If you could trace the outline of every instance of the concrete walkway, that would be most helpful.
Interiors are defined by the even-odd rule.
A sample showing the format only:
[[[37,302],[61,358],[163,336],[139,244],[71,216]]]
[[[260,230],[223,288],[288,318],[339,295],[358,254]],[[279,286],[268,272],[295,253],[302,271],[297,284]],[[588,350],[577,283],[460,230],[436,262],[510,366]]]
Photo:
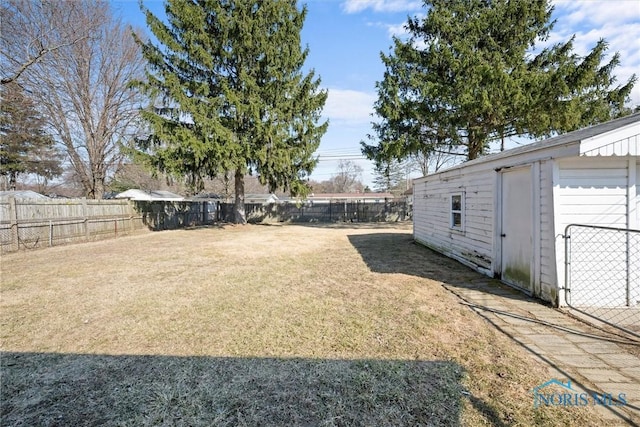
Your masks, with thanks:
[[[566,312],[544,305],[541,301],[529,297],[497,281],[486,278],[464,283],[446,284],[446,288],[457,295],[469,307],[531,353],[531,355],[549,366],[549,379],[556,379],[564,383],[571,381],[572,386],[577,392],[598,393],[609,393],[616,397],[621,392],[626,394],[626,406],[598,405],[598,410],[610,420],[612,425],[625,425],[640,426],[640,357],[640,342],[637,338],[597,327],[578,320]]]

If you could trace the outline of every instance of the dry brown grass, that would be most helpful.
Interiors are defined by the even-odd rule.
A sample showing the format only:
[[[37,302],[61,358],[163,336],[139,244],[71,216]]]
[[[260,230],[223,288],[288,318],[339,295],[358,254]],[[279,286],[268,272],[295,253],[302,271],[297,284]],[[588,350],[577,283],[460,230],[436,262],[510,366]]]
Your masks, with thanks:
[[[546,368],[529,357],[524,350],[491,327],[441,286],[441,282],[477,279],[477,275],[454,262],[411,243],[410,226],[347,227],[261,226],[256,225],[153,233],[118,239],[3,256],[0,313],[2,361],[2,424],[47,425],[414,425],[602,425],[606,422],[588,408],[533,408],[532,388],[549,379]]]

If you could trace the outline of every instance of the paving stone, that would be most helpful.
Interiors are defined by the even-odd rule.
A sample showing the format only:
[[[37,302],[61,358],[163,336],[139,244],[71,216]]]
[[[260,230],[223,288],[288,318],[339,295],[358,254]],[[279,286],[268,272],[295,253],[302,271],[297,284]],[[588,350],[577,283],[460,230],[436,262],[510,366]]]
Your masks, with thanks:
[[[587,368],[597,368],[606,369],[606,365],[599,359],[590,355],[586,354],[555,354],[550,357],[560,363],[560,367]]]
[[[589,353],[598,355],[609,354],[618,354],[624,351],[619,346],[614,343],[607,342],[603,341],[594,341],[592,342],[587,342],[579,343],[576,345]]]
[[[588,368],[579,368],[577,373],[579,373],[593,383],[604,382],[619,383],[623,383],[634,382],[634,379],[629,377],[618,371],[610,369]]]
[[[494,314],[494,316],[509,324],[513,326],[528,327],[530,327],[538,324],[537,322],[533,322],[533,321],[516,317],[505,315],[498,314]]]
[[[563,336],[552,334],[546,333],[548,334],[531,334],[527,337],[537,343],[542,343],[553,344],[551,343],[559,344],[563,344],[568,343],[567,339]]]
[[[582,349],[571,343],[560,343],[562,344],[555,343],[537,342],[536,344],[544,353],[552,356],[557,355],[584,355],[589,354]]]
[[[598,331],[593,329],[560,310],[546,306],[511,289],[493,285],[489,282],[485,281],[450,289],[469,303],[479,307],[471,307],[478,314],[529,352],[532,363],[546,366],[550,379],[554,378],[564,382],[570,379],[575,390],[596,390],[616,396],[624,392],[630,407],[608,407],[604,405],[596,405],[592,408],[608,420],[607,426],[627,425],[629,416],[640,425],[640,412],[631,406],[640,407],[640,358],[627,353],[624,349],[614,343],[608,342],[605,337],[597,337]]]
[[[531,325],[523,326],[511,326],[514,333],[525,335],[541,335],[549,333],[548,329],[543,326],[539,326],[536,324]]]
[[[602,382],[597,382],[596,384],[599,390],[612,396],[616,398],[622,393],[625,395],[624,398],[629,405],[638,406],[640,403],[640,387],[635,383]]]
[[[547,366],[547,370],[549,374],[547,378],[553,379],[557,379],[565,383],[571,378],[567,378],[567,372],[545,362],[544,364]]]
[[[610,354],[598,355],[606,364],[614,367],[619,368],[640,367],[640,359],[633,355],[621,351],[617,354]]]
[[[544,351],[539,347],[535,344],[529,344],[524,347],[528,350],[528,351],[532,353],[541,355],[544,354]]]
[[[588,335],[576,334],[568,333],[565,335],[566,339],[571,341],[575,343],[584,343],[601,342],[602,340],[596,337]]]
[[[619,371],[623,374],[631,378],[636,380],[639,385],[640,383],[640,368],[630,367],[628,368],[620,368]]]

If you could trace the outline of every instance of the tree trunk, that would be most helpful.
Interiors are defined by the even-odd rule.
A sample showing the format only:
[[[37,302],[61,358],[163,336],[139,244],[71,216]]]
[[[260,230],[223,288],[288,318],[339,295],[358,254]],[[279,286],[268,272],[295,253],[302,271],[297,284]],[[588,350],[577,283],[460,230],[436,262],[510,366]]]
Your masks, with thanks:
[[[477,158],[482,155],[486,137],[482,132],[471,131],[468,136],[468,160],[473,160]]]
[[[9,190],[11,191],[15,191],[16,189],[17,173],[12,171],[12,172],[9,173]]]
[[[244,184],[244,174],[240,168],[235,171],[235,192],[234,215],[234,222],[237,224],[246,224],[245,206],[244,199],[245,195]]]

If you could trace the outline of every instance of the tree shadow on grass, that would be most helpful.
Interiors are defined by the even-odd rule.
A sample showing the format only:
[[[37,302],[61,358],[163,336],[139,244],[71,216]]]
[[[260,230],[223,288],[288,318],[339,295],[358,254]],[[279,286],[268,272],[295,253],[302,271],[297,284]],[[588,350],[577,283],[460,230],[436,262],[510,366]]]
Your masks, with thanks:
[[[531,297],[494,279],[489,278],[454,260],[416,243],[411,234],[387,232],[387,233],[355,234],[348,236],[350,242],[360,255],[371,271],[379,273],[400,273],[433,280],[441,283],[451,291],[451,287],[468,289],[489,295],[548,306],[545,302]],[[494,309],[480,304],[464,302],[469,307],[530,352],[540,358],[578,386],[587,389],[580,381],[530,345],[502,328],[489,314],[496,314],[528,324],[560,330],[564,333],[583,336],[602,341],[619,341],[620,338],[607,332],[596,334],[562,324],[555,324],[516,313]],[[488,418],[494,425],[498,425],[500,419],[491,407],[470,395],[470,403]],[[614,407],[608,405],[607,409],[628,422],[627,415],[619,412]],[[627,404],[627,408],[638,410],[635,406]]]
[[[457,363],[446,361],[363,360],[349,360],[219,357],[133,356],[3,352],[1,356],[2,378],[0,423],[4,426],[19,425],[177,425],[200,426],[415,426],[424,425],[459,426],[464,393],[461,382],[465,372]]]

